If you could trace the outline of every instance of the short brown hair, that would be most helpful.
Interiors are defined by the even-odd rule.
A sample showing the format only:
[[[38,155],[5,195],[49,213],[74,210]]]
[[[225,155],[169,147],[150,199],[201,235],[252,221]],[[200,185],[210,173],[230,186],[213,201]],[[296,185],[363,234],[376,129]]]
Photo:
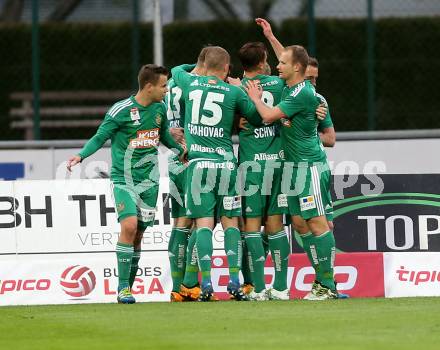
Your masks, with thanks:
[[[203,47],[198,56],[197,62],[197,66],[198,65],[202,66],[204,64],[206,56],[206,54],[210,46],[206,46],[204,47]]]
[[[160,66],[153,64],[147,64],[142,66],[138,74],[138,78],[139,88],[140,90],[144,88],[146,84],[150,83],[154,85],[158,82],[160,75],[164,75],[168,76],[168,70],[166,67]]]
[[[319,68],[319,64],[317,58],[309,56],[308,66],[309,65],[313,67],[318,68]]]
[[[206,47],[205,64],[205,65],[207,69],[218,70],[222,69],[225,65],[230,63],[230,55],[224,48],[217,46]]]
[[[267,49],[265,45],[261,42],[248,42],[241,47],[238,53],[239,58],[244,70],[246,71],[250,70],[254,70],[267,56]]]
[[[293,45],[285,48],[287,50],[291,51],[292,53],[292,59],[293,63],[298,63],[302,66],[300,71],[303,75],[304,74],[307,67],[309,61],[309,57],[307,52],[305,48],[303,46],[297,45]]]

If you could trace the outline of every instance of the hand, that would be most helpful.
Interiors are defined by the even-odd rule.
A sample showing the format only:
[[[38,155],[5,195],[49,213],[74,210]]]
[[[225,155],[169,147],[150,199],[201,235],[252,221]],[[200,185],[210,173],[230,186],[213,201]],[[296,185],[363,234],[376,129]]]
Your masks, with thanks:
[[[270,23],[266,20],[262,18],[256,18],[255,21],[257,24],[258,25],[262,28],[264,36],[267,38],[273,36],[272,28],[271,27]]]
[[[327,106],[326,108],[325,104],[321,104],[317,107],[316,111],[316,115],[317,119],[321,121],[324,120],[327,114]]]
[[[262,94],[262,90],[260,85],[254,81],[250,80],[246,83],[246,87],[245,87],[247,94],[248,92],[249,97],[254,103],[259,100],[261,100]]]
[[[78,155],[70,157],[67,163],[67,168],[69,172],[73,171],[70,169],[77,164],[81,162],[81,157]]]
[[[243,130],[247,130],[249,129],[245,126],[248,125],[248,123],[246,119],[242,117],[240,117],[238,128]]]
[[[240,78],[227,77],[227,82],[231,85],[237,86],[241,86],[241,82]]]
[[[180,143],[184,142],[184,129],[182,128],[173,127],[175,128],[170,128],[169,131],[171,135],[177,143],[182,144]]]
[[[182,147],[184,151],[179,157],[179,159],[183,164],[187,164],[188,162],[188,151],[185,143],[184,145],[183,143]]]

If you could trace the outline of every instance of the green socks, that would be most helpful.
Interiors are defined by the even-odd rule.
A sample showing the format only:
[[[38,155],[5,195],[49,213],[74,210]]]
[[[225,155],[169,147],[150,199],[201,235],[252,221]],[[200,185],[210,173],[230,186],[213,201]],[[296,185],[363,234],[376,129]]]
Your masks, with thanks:
[[[250,252],[249,252],[245,239],[245,233],[243,232],[241,233],[242,237],[241,239],[242,241],[242,256],[241,269],[243,277],[244,282],[242,283],[247,284],[253,284],[253,281],[251,271],[253,269]]]
[[[239,229],[235,227],[230,227],[225,230],[224,239],[224,249],[226,253],[228,262],[229,270],[230,280],[236,282],[234,283],[239,283],[239,274],[242,256],[242,252],[241,237]]]
[[[173,284],[172,291],[178,292],[184,276],[185,266],[185,257],[188,239],[187,238],[187,234],[189,233],[189,229],[185,228],[172,228],[171,234],[168,246],[168,254],[170,263],[171,275]]]
[[[118,270],[118,290],[124,288],[129,287],[129,279],[133,253],[134,249],[132,244],[126,244],[117,242],[116,247],[116,251]]]
[[[196,241],[197,237],[197,230],[193,230],[190,237],[188,241],[186,260],[186,265],[184,278],[183,283],[185,286],[191,288],[198,285],[198,271],[199,271],[197,255]]]
[[[283,230],[272,235],[268,235],[269,241],[269,247],[270,249],[275,271],[275,276],[273,284],[273,288],[279,291],[284,291],[287,287],[287,275],[288,261],[290,250],[288,239],[286,234]]]
[[[259,293],[265,289],[264,271],[265,259],[265,253],[260,232],[246,232],[246,244],[250,253],[252,263],[251,267],[252,277],[254,284],[255,292]]]
[[[137,274],[139,259],[140,261],[141,251],[139,250],[134,250],[131,262],[130,273],[129,280],[129,284],[130,288],[132,288],[134,281],[136,277],[136,272]]]
[[[315,271],[315,274],[317,274],[317,270],[319,270],[319,263],[316,254],[316,250],[315,248],[312,255],[312,252],[310,246],[315,244],[314,243],[314,235],[310,231],[305,234],[301,235],[300,236],[302,240],[303,248],[308,257],[309,260],[311,264]],[[314,279],[317,279],[317,275],[316,278]]]
[[[333,233],[331,231],[327,231],[319,236],[314,236],[313,241],[310,247],[312,258],[317,260],[319,265],[319,266],[316,272],[316,278],[320,283],[326,287],[330,288],[332,290],[336,289],[334,278],[334,274],[335,246],[335,241]]]
[[[197,230],[196,246],[198,259],[199,268],[201,272],[202,276],[202,284],[211,283],[211,260],[213,252],[212,235],[213,234],[211,229],[204,227]]]

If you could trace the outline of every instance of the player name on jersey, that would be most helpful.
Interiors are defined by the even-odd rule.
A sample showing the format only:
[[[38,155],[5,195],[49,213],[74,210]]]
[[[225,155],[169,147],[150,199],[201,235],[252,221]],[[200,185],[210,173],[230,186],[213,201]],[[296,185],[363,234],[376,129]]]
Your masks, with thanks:
[[[189,123],[187,128],[189,133],[193,135],[206,137],[223,138],[224,136],[224,129],[222,128],[218,128],[206,126],[196,125]]]
[[[259,128],[256,128],[254,131],[254,136],[257,138],[276,137],[276,130],[274,125],[270,126],[267,126]]]

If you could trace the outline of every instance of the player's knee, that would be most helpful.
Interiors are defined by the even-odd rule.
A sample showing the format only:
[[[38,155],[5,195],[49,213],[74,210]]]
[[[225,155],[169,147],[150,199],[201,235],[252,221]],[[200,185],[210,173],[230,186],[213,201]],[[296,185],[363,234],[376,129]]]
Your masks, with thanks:
[[[134,241],[136,237],[137,229],[137,218],[135,217],[130,217],[121,221],[121,234]]]
[[[300,217],[298,216],[294,216],[292,222],[292,223],[294,230],[300,234],[305,234],[310,231],[306,221]]]

